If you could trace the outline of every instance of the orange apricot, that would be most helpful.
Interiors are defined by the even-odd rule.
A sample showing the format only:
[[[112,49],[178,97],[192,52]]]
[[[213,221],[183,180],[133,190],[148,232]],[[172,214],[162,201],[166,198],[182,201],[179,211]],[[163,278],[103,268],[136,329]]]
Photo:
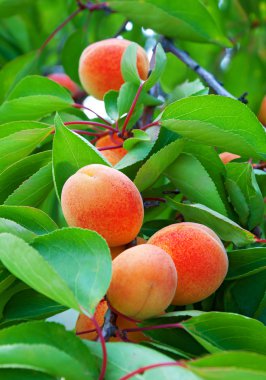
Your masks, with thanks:
[[[132,42],[124,39],[111,38],[94,43],[88,46],[83,52],[80,58],[79,67],[79,74],[82,85],[87,92],[98,99],[103,99],[105,93],[111,90],[119,90],[124,81],[121,71],[121,62],[122,56],[126,49]],[[149,62],[146,53],[142,47],[138,45],[137,54],[137,66],[140,77],[144,80],[147,78],[149,67]]]
[[[77,97],[80,93],[81,91],[78,85],[70,79],[70,77],[64,73],[53,73],[46,76],[50,79],[64,87],[70,91],[72,95],[72,97]]]
[[[62,192],[61,202],[63,213],[68,225],[78,227],[94,230],[104,237],[110,247],[119,246],[131,242],[137,235],[142,225],[144,213],[142,199],[138,190],[134,184],[127,176],[115,169],[99,164],[91,164],[80,169],[65,182]]]
[[[114,149],[109,149],[101,151],[101,154],[114,166],[126,155],[128,151],[122,147]],[[106,147],[110,147],[119,145],[123,143],[124,141],[122,138],[118,137],[116,133],[115,134],[109,135],[102,137],[97,141],[95,145],[97,148]]]
[[[264,96],[264,97],[261,104],[258,116],[258,118],[263,125],[266,126],[266,96]]]
[[[173,261],[169,255],[160,248],[150,244],[144,244],[127,249],[112,261],[112,277],[110,286],[107,293],[107,297],[112,307],[122,314],[135,319],[140,320],[159,315],[169,306],[175,294],[177,283],[177,273]]]
[[[240,156],[232,153],[226,152],[222,152],[224,153],[219,154],[219,156],[221,160],[224,164],[226,164],[238,158],[240,158]]]
[[[223,245],[218,236],[206,226],[200,224],[188,222],[184,222],[168,226],[160,230],[149,239],[148,243],[156,245],[166,251],[173,258],[178,275],[178,284],[172,304],[177,305],[184,305],[198,302],[206,298],[216,291],[223,281],[226,275],[228,268],[228,258]]]

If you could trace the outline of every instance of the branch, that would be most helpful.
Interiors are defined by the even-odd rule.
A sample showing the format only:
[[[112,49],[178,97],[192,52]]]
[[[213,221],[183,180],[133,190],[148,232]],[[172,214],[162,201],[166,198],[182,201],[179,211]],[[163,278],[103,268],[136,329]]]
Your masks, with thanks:
[[[110,309],[108,309],[105,315],[104,324],[102,328],[102,334],[104,338],[105,341],[108,341],[110,337],[112,337],[116,335],[117,328],[115,324],[116,322],[117,317],[114,312]]]
[[[187,66],[198,74],[213,90],[216,94],[232,98],[240,101],[247,104],[246,95],[248,94],[244,94],[239,98],[237,98],[226,90],[212,74],[198,64],[195,60],[190,57],[188,53],[178,48],[168,39],[164,38],[162,41],[162,45],[165,51],[173,53],[177,58],[187,65]]]

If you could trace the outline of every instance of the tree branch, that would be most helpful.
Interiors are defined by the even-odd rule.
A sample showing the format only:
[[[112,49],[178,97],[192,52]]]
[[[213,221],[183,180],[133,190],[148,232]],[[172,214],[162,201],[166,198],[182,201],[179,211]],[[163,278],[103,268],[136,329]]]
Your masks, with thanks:
[[[214,75],[209,72],[198,64],[195,60],[190,57],[188,53],[178,48],[173,44],[171,40],[163,38],[162,45],[165,51],[173,53],[177,58],[187,65],[187,66],[198,74],[213,90],[216,94],[232,98],[240,101],[244,103],[247,103],[246,97],[246,93],[237,98],[225,89],[214,76]]]
[[[104,324],[102,328],[102,334],[104,338],[105,342],[106,341],[110,340],[108,339],[116,335],[117,328],[116,325],[116,321],[117,317],[115,313],[109,308],[106,313],[105,315]]]

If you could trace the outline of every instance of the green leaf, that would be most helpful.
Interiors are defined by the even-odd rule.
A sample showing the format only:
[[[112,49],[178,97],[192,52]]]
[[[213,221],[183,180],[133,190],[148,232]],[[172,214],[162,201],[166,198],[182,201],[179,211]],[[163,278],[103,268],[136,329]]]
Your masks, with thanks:
[[[92,312],[107,291],[111,278],[111,258],[108,246],[104,239],[96,232],[92,231],[75,228],[65,228],[46,235],[37,237],[34,241],[32,245],[53,268],[66,283],[73,293],[80,306]]]
[[[173,162],[176,158],[181,152],[183,147],[183,139],[178,139],[166,146],[156,153],[151,156],[144,164],[140,169],[137,174],[134,181],[135,185],[138,187],[139,191],[143,191],[152,185],[160,176]]]
[[[18,278],[34,289],[61,304],[65,306],[79,310],[79,307],[77,301],[65,282],[56,272],[53,268],[36,250],[19,238],[13,235],[6,233],[2,233],[0,236],[0,258],[6,268]]]
[[[226,166],[226,181],[230,181],[229,184],[234,184],[235,187],[228,186],[229,195],[233,203],[238,211],[240,218],[242,213],[241,202],[243,202],[244,207],[244,211],[246,211],[245,206],[249,207],[248,208],[248,214],[247,227],[251,230],[262,222],[263,218],[264,210],[264,204],[263,197],[256,181],[255,175],[252,168],[251,164],[241,163],[228,163]],[[243,195],[243,197],[236,198],[239,193]],[[239,191],[234,193],[235,188]]]
[[[135,83],[127,82],[122,85],[118,94],[117,103],[118,111],[120,116],[127,114],[133,102],[135,97],[138,90],[138,86]]]
[[[54,231],[58,228],[54,221],[44,212],[38,209],[26,206],[8,206],[0,206],[0,217],[2,218],[9,219],[19,224],[25,228],[37,234],[43,234]]]
[[[139,129],[133,129],[132,131],[133,137],[129,138],[128,139],[124,141],[123,147],[128,150],[130,151],[134,146],[136,144],[142,141],[151,141],[151,139],[148,133]]]
[[[49,124],[33,121],[15,121],[7,123],[1,125],[0,128],[0,138],[2,138],[11,135],[11,134],[25,130],[36,129],[41,129],[48,128]]]
[[[208,93],[209,89],[203,85],[201,81],[199,79],[195,79],[195,80],[190,82],[187,80],[181,84],[176,87],[173,92],[169,95],[169,99],[167,101],[168,105],[169,104],[180,99],[191,96],[202,95],[208,95]]]
[[[88,142],[87,140],[66,128],[63,124],[58,114],[55,119],[56,131],[53,144],[53,171],[55,186],[59,196],[60,197],[63,186],[67,179],[81,168],[90,164],[101,164],[109,166],[108,162],[104,158],[93,145]]]
[[[95,361],[89,351],[81,341],[73,333],[65,331],[63,326],[53,323],[42,322],[29,322],[7,328],[0,331],[0,342],[1,358],[0,367],[14,367],[37,370],[47,373],[56,377],[63,377],[70,380],[81,379],[97,378],[97,371]]]
[[[167,128],[183,136],[206,145],[216,146],[224,150],[249,158],[251,157],[261,159],[266,159],[266,135],[262,126],[255,115],[251,112],[249,108],[239,101],[226,97],[214,95],[208,95],[206,96],[195,96],[182,99],[168,106],[163,113],[161,124]]]
[[[167,2],[160,0],[119,0],[111,0],[109,3],[112,9],[122,14],[135,23],[140,25],[146,28],[150,28],[154,30],[158,33],[170,37],[175,37],[186,40],[198,42],[212,42],[224,46],[231,46],[231,44],[223,34],[217,21],[200,1],[196,0],[189,0],[185,3],[180,1],[176,2]]]
[[[263,380],[266,376],[266,371],[265,356],[249,352],[240,351],[238,352],[221,352],[206,356],[187,363],[189,369],[191,370],[202,379],[215,380],[219,379],[224,380]]]
[[[118,113],[118,107],[117,103],[118,97],[118,92],[113,90],[111,90],[104,95],[104,100],[105,108],[106,112],[112,120],[117,120],[119,116]]]
[[[194,317],[181,323],[185,330],[189,333],[210,352],[213,353],[225,350],[245,350],[266,355],[266,327],[260,322],[253,319],[242,316],[238,314],[217,312],[209,312],[198,316]]]
[[[47,374],[32,370],[16,369],[0,369],[0,378],[2,378],[6,380],[55,380],[57,379],[53,376],[47,375]]]
[[[164,71],[166,64],[166,55],[160,43],[156,46],[155,59],[155,65],[152,69],[151,73],[148,78],[145,82],[144,87],[146,91],[152,88],[159,79]]]
[[[135,344],[118,342],[116,343],[107,343],[107,350],[108,358],[107,369],[105,377],[106,380],[116,380],[137,369],[153,364],[168,362],[174,362],[174,360],[169,357],[149,348]],[[136,376],[144,380],[153,379],[167,380],[172,379],[193,380],[200,380],[200,378],[184,368],[177,366],[162,367],[157,368],[152,371],[148,371],[139,376]],[[98,343],[86,341],[85,344],[89,347],[90,351],[96,358],[100,367],[100,362],[102,359],[102,352]]]
[[[12,91],[5,102],[0,107],[0,123],[18,120],[33,120],[38,119],[55,111],[58,111],[69,107],[73,102],[73,101],[68,91],[53,81],[44,77],[34,76],[28,76],[21,80]]]
[[[137,67],[137,51],[138,45],[135,43],[131,43],[126,49],[124,53],[123,54],[121,62],[121,70],[123,78],[125,82],[130,82],[135,84],[138,85],[140,84],[140,79]]]
[[[225,207],[216,187],[209,174],[197,158],[190,154],[183,153],[166,169],[165,174],[171,181],[176,188],[177,188],[191,201],[200,203],[223,215],[227,215]]]
[[[7,168],[8,166],[30,154],[44,139],[48,137],[52,129],[51,127],[43,129],[34,129],[17,132],[4,138],[0,139],[0,154],[1,158],[0,167],[0,172]]]
[[[227,275],[226,280],[230,280],[237,279],[252,275],[266,269],[266,247],[257,247],[255,248],[251,248],[239,250],[235,250],[228,253],[229,263],[229,269]]]
[[[226,217],[201,204],[189,204],[179,203],[169,198],[167,200],[174,209],[176,209],[184,215],[186,221],[197,222],[205,225],[214,230],[219,236],[222,240],[227,241],[231,241],[237,246],[241,246],[250,244],[255,242],[255,236],[250,232],[242,228],[234,222]]]
[[[1,233],[5,232],[10,233],[20,238],[29,243],[30,242],[36,237],[36,234],[20,225],[17,223],[11,220],[3,218],[0,218],[0,233]]]
[[[0,309],[0,319],[2,322],[3,315],[3,311],[6,305],[13,296],[17,293],[27,288],[27,285],[18,280],[5,268],[4,268],[2,264],[0,265],[5,269],[2,273],[2,275],[6,278],[2,279],[4,280],[1,285],[2,290],[1,288]]]
[[[1,69],[0,74],[1,91],[0,96],[0,103],[2,103],[4,99],[9,92],[17,83],[20,80],[26,75],[28,75],[33,70],[36,65],[36,61],[34,62],[35,57],[36,59],[36,52],[31,52],[20,56],[9,62]],[[0,4],[0,10],[1,8],[1,2]]]
[[[31,0],[1,0],[0,5],[0,17],[2,18],[9,17],[15,14],[20,13],[23,8],[30,5],[33,1]]]
[[[0,202],[3,203],[9,195],[19,187],[25,180],[31,176],[36,172],[42,167],[48,164],[51,160],[51,150],[31,155],[20,160],[11,165],[5,170],[0,174],[0,186],[1,190],[0,197]]]
[[[49,193],[53,188],[52,163],[50,162],[45,166],[40,169],[29,178],[6,199],[5,204],[7,205],[30,206],[35,207],[39,206],[42,201],[46,198]]]

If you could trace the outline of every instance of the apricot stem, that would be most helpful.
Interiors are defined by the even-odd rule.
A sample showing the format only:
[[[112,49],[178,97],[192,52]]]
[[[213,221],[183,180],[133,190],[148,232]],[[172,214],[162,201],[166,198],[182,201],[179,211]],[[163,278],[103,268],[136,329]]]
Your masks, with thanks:
[[[99,126],[99,127],[107,129],[113,132],[116,132],[116,130],[112,127],[108,125],[104,125],[106,124],[90,121],[74,121],[70,122],[66,122],[63,124],[68,125],[84,125]]]
[[[157,122],[153,122],[146,125],[140,128],[141,130],[145,130],[153,126],[159,126],[159,124],[160,126],[159,121],[155,121]]]
[[[81,335],[89,333],[96,332],[96,329],[88,329],[90,330],[85,330],[80,332],[76,332],[77,337],[79,335]]]
[[[130,317],[126,316],[118,311],[114,308],[112,307],[108,301],[107,299],[108,306],[111,311],[118,316],[119,316],[131,322],[139,323],[140,321]]]
[[[120,145],[112,146],[108,146],[96,148],[100,151],[104,151],[106,150],[115,149],[122,148],[123,146],[123,144],[118,144]]]
[[[169,362],[152,364],[147,366],[141,367],[136,370],[133,371],[124,376],[123,376],[118,380],[127,380],[138,374],[142,374],[147,371],[153,369],[160,367],[177,366],[186,367],[181,362],[175,361],[177,362]]]
[[[84,109],[89,111],[93,113],[106,124],[111,126],[111,123],[105,119],[93,110],[81,104],[76,103],[75,102],[72,106],[79,109]]]
[[[91,319],[93,323],[94,324],[98,335],[98,339],[101,344],[102,350],[102,355],[103,355],[101,371],[99,376],[98,380],[103,380],[105,375],[107,364],[107,352],[105,340],[103,336],[101,328],[98,323],[95,317],[91,315]]]
[[[127,115],[121,132],[121,137],[123,137],[125,133],[127,126],[131,118],[138,100],[145,82],[144,82],[142,83],[141,83],[138,89],[134,99]]]
[[[261,239],[257,238],[254,240],[258,243],[266,243],[266,239]]]

